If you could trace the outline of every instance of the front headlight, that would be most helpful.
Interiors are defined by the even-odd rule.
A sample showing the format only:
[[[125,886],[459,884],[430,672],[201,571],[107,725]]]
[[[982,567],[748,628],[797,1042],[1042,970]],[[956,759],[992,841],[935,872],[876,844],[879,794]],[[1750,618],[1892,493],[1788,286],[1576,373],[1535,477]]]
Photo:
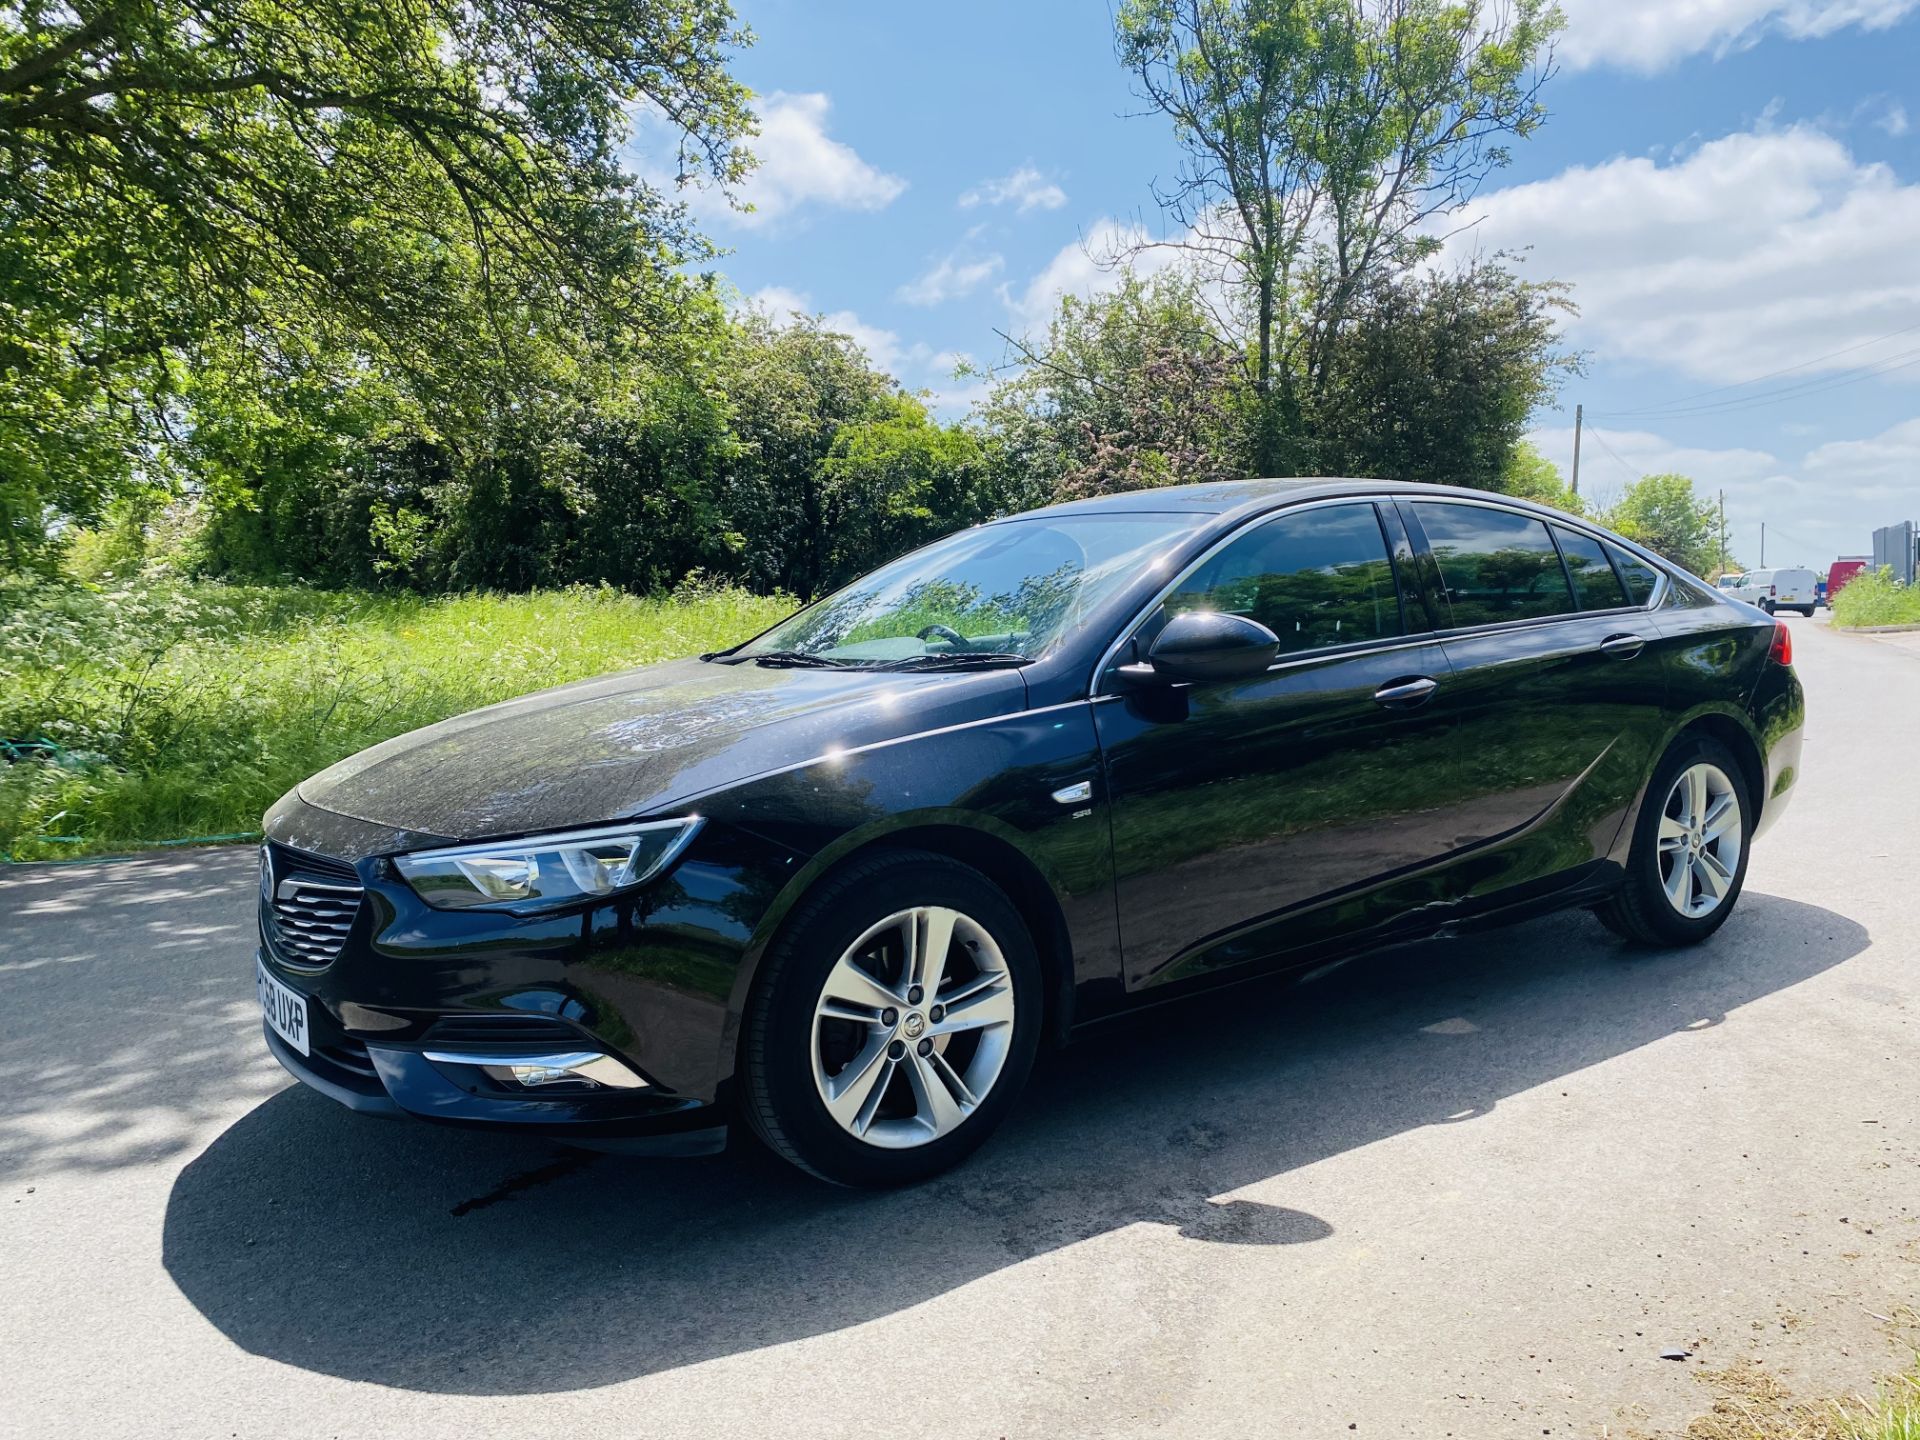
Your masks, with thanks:
[[[679,856],[703,825],[700,816],[571,832],[508,842],[476,844],[397,856],[394,863],[417,894],[434,908],[519,910],[543,908],[608,896],[643,883]]]

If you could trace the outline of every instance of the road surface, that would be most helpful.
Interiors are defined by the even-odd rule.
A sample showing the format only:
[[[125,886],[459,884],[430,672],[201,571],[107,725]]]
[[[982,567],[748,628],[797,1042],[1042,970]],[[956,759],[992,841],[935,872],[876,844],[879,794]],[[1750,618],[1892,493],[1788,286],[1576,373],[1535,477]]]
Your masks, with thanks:
[[[870,1195],[823,1189],[746,1145],[713,1160],[650,1163],[356,1117],[287,1081],[260,1043],[251,974],[253,859],[245,848],[5,873],[0,889],[0,1433],[25,1436],[662,1437],[759,1436],[1615,1436],[1674,1432],[1712,1399],[1699,1373],[1750,1357],[1805,1394],[1853,1391],[1901,1362],[1879,1317],[1920,1299],[1920,1042],[1914,987],[1920,865],[1920,651],[1793,619],[1811,711],[1799,797],[1755,853],[1741,909],[1710,945],[1686,954],[1633,953],[1582,914],[1374,957],[1299,990],[1258,985],[1114,1028],[1043,1064],[1019,1117],[959,1174],[908,1193]]]

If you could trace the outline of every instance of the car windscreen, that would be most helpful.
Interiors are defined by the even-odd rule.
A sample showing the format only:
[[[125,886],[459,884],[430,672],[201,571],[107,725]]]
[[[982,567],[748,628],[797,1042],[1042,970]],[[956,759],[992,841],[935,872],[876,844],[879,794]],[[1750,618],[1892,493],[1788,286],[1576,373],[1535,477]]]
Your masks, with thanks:
[[[1104,515],[1039,515],[980,526],[946,538],[879,569],[810,606],[734,653],[739,659],[806,659],[836,665],[924,664],[996,657],[1011,663],[1046,655],[1103,601],[1213,517],[1205,514],[1124,512]]]

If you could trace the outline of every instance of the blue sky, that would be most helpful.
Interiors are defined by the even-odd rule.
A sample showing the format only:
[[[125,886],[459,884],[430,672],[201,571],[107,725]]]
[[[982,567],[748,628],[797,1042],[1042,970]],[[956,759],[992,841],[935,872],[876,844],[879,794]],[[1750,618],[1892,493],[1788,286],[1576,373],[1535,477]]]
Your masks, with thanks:
[[[1527,250],[1529,274],[1572,282],[1581,313],[1568,338],[1589,356],[1589,374],[1567,386],[1562,411],[1537,415],[1535,440],[1566,470],[1574,402],[1588,410],[1580,488],[1603,497],[1645,470],[1681,469],[1726,497],[1738,557],[1757,565],[1762,520],[1769,563],[1818,563],[1867,549],[1870,529],[1920,512],[1920,0],[1561,0],[1570,20],[1547,99],[1552,117],[1461,218],[1477,222],[1458,245]],[[1175,161],[1167,122],[1140,110],[1111,52],[1109,7],[1099,2],[977,0],[964,7],[735,0],[760,39],[735,68],[760,97],[762,169],[745,189],[757,211],[740,216],[708,196],[698,202],[730,281],[771,308],[825,313],[911,388],[931,390],[944,414],[963,414],[973,392],[950,377],[955,357],[1001,362],[1001,332],[1040,323],[1059,293],[1111,283],[1086,254],[1129,224],[1160,225],[1150,187]]]

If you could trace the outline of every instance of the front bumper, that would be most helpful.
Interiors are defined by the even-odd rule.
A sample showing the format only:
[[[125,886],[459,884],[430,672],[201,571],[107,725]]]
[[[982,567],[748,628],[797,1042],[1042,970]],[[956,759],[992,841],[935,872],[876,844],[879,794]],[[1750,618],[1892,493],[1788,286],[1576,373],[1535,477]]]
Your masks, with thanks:
[[[565,1094],[512,1093],[480,1068],[431,1060],[425,1047],[372,1043],[341,1030],[314,997],[309,997],[309,1054],[302,1056],[263,1022],[262,1033],[272,1055],[295,1079],[356,1113],[392,1118],[408,1117],[472,1128],[501,1129],[598,1148],[663,1155],[706,1155],[724,1149],[729,1131],[722,1108],[714,1103],[643,1090],[570,1088]],[[489,1046],[534,1056],[552,1046]]]

